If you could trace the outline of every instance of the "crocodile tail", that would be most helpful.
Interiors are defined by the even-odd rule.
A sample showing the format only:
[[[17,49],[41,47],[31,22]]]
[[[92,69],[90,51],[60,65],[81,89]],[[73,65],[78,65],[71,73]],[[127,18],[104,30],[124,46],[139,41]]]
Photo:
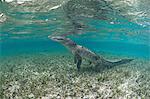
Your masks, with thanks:
[[[112,67],[120,65],[129,63],[130,62],[134,60],[132,59],[123,59],[121,60],[116,62],[112,62],[108,61],[105,62],[107,66],[111,68]]]

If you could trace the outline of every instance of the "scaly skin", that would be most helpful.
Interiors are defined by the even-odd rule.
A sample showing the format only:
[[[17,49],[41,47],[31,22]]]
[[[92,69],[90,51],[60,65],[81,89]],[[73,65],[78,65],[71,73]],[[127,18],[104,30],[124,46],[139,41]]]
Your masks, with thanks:
[[[119,61],[115,62],[111,62],[104,59],[103,57],[99,56],[90,50],[82,46],[75,43],[75,42],[68,38],[66,38],[62,36],[47,36],[52,40],[60,43],[70,50],[74,56],[74,61],[76,65],[77,63],[77,67],[79,71],[80,70],[80,66],[82,62],[82,59],[86,59],[87,60],[91,63],[92,63],[96,66],[100,66],[104,67],[102,66],[112,67],[118,65],[125,64],[133,60],[134,59],[123,59]]]

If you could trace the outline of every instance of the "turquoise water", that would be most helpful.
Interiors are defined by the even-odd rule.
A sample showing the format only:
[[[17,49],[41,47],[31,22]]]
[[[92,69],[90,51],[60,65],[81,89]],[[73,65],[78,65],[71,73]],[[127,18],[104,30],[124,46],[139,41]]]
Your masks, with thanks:
[[[149,17],[145,17],[143,16],[139,22],[143,21],[143,23],[139,23],[130,18],[122,15],[118,12],[114,10],[110,10],[103,15],[108,19],[100,19],[84,17],[81,15],[85,12],[78,12],[79,16],[73,14],[77,12],[67,12],[66,9],[64,10],[61,8],[47,12],[18,11],[22,9],[18,7],[13,7],[6,3],[1,3],[1,12],[7,15],[7,20],[1,24],[0,36],[1,36],[0,42],[1,50],[1,56],[25,53],[44,52],[55,52],[66,51],[64,47],[48,39],[48,35],[60,35],[75,31],[74,35],[68,35],[78,43],[89,48],[96,52],[100,52],[111,53],[120,55],[124,55],[136,57],[146,58],[148,59],[150,55],[150,34]],[[75,30],[71,23],[74,19],[77,23],[85,25],[86,28],[83,28],[81,31]],[[69,14],[67,13],[75,15],[69,17],[65,14]],[[90,15],[92,13],[89,11]]]
[[[126,42],[112,41],[103,41],[87,40],[87,38],[82,39],[78,38],[79,39],[74,39],[77,43],[86,47],[97,53],[102,52],[114,54],[118,55],[122,55],[127,56],[136,57],[148,59],[150,58],[150,49],[149,45],[139,44],[134,44]],[[2,42],[0,43],[1,45],[1,56],[6,56],[13,55],[24,54],[37,53],[41,53],[48,52],[53,53],[64,52],[69,53],[63,46],[57,43],[52,41],[47,38],[43,39],[29,39],[17,40],[13,40]]]
[[[70,98],[78,99],[103,99],[107,98],[118,99],[150,99],[150,58],[150,10],[149,6],[150,4],[149,0],[107,0],[109,1],[101,0],[28,0],[11,0],[2,0],[0,3],[0,79],[1,77],[0,86],[0,99],[72,99]],[[74,62],[74,57],[65,47],[58,43],[53,41],[48,38],[49,35],[53,36],[64,35],[74,41],[78,44],[83,46],[94,52],[98,55],[100,55],[106,59],[114,61],[127,58],[131,58],[134,60],[129,63],[110,68],[95,67],[94,64],[89,64],[89,61],[83,59],[80,72]]]
[[[108,24],[108,22],[102,23],[101,21],[100,23],[96,22],[92,22],[87,25],[91,25],[94,27],[98,28],[98,33],[97,31],[87,32],[83,32],[83,35],[71,36],[71,37],[76,43],[84,46],[90,49],[95,52],[102,52],[115,54],[120,55],[125,55],[133,57],[137,57],[149,59],[150,55],[149,31],[149,27],[143,27],[137,24],[128,22],[123,23],[118,25],[116,24]],[[61,45],[48,39],[48,35],[54,34],[52,32],[47,32],[42,28],[46,28],[45,26],[41,26],[37,24],[33,24],[28,26],[15,26],[11,24],[6,23],[2,26],[1,37],[1,43],[0,41],[1,49],[1,56],[30,53],[53,52],[51,53],[64,51],[68,53],[66,49]],[[18,32],[27,32],[30,31],[30,32],[26,34],[22,34]],[[52,26],[50,25],[46,27],[48,27],[50,31]],[[12,30],[10,31],[6,31],[10,29],[11,26]],[[128,32],[132,32],[129,35]],[[41,30],[37,30],[37,29],[37,28]],[[16,34],[12,33],[16,32]]]

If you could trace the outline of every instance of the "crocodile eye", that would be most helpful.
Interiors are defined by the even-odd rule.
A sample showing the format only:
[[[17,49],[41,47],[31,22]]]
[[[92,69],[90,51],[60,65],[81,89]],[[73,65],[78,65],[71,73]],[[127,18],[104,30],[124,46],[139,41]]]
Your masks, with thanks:
[[[56,40],[65,40],[63,38],[59,38]]]

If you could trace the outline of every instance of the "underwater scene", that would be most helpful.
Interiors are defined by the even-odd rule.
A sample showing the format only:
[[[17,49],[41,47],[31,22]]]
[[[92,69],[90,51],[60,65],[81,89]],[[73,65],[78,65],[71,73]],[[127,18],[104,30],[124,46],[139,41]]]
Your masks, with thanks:
[[[0,0],[0,99],[150,99],[150,5],[150,0]]]

